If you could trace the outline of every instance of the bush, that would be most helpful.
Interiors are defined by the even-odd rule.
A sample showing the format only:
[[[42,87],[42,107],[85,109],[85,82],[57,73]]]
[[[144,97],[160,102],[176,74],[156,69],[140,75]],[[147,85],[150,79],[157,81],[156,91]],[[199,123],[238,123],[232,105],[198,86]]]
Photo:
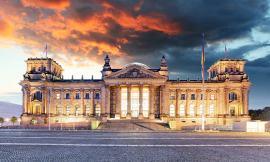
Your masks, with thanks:
[[[12,116],[10,120],[13,124],[14,125],[17,121],[17,117],[13,116],[13,118]]]
[[[2,117],[0,117],[0,121],[1,125],[2,126],[4,122],[4,118]]]

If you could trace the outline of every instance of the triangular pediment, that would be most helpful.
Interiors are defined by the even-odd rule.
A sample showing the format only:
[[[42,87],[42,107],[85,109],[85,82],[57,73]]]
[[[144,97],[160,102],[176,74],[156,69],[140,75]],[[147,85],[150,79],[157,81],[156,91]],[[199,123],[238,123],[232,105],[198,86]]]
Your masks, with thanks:
[[[134,79],[152,79],[163,79],[167,78],[163,76],[150,70],[145,68],[145,67],[137,65],[133,65],[124,68],[118,71],[113,73],[105,78],[108,79],[119,79],[123,78]]]

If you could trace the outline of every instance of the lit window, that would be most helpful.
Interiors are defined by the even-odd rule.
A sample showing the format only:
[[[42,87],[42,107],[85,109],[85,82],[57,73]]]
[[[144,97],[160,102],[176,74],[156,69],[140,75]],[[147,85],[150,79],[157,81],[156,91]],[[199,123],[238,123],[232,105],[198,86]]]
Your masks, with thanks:
[[[100,116],[101,112],[101,109],[99,104],[97,104],[95,110],[95,114],[96,116]]]
[[[179,114],[181,116],[185,116],[185,108],[184,104],[182,104],[180,105]]]
[[[86,115],[90,115],[91,114],[90,111],[90,105],[86,105]]]
[[[60,94],[58,92],[56,95],[56,99],[60,99]]]
[[[195,100],[196,96],[195,98],[195,94],[191,94],[191,100]]]
[[[215,100],[215,95],[213,94],[211,94],[210,97],[211,100]]]
[[[190,107],[190,116],[195,116],[194,104],[191,104]]]
[[[69,115],[70,113],[70,106],[67,106],[66,109],[66,114]]]
[[[202,115],[203,111],[203,105],[200,105],[199,107],[198,114],[201,115]]]
[[[214,115],[214,105],[212,103],[209,107],[209,113],[211,116]]]
[[[60,106],[56,106],[56,113],[57,115],[61,115],[62,113],[62,108]]]
[[[185,94],[181,94],[181,100],[185,100],[186,99]]]
[[[170,117],[175,117],[175,107],[172,103],[170,106]]]

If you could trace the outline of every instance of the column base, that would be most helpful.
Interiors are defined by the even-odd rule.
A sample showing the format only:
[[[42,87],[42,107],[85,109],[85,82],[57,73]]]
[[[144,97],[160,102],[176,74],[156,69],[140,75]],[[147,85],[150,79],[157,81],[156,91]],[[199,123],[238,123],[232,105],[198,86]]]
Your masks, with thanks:
[[[144,114],[140,113],[138,118],[140,119],[144,119],[143,115]]]
[[[120,119],[120,114],[115,114],[115,119]]]
[[[154,114],[150,114],[149,117],[149,119],[153,119],[151,120],[155,119],[155,115]]]
[[[131,119],[131,114],[127,114],[126,117],[126,119]]]

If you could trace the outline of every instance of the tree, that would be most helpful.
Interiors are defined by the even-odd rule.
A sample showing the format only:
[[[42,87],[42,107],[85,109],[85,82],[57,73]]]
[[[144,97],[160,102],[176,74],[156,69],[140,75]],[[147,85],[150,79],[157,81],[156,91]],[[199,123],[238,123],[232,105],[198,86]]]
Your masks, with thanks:
[[[17,117],[13,116],[10,120],[13,124],[14,125],[17,121]]]
[[[0,121],[1,125],[2,126],[4,122],[4,118],[2,117],[0,117]]]

